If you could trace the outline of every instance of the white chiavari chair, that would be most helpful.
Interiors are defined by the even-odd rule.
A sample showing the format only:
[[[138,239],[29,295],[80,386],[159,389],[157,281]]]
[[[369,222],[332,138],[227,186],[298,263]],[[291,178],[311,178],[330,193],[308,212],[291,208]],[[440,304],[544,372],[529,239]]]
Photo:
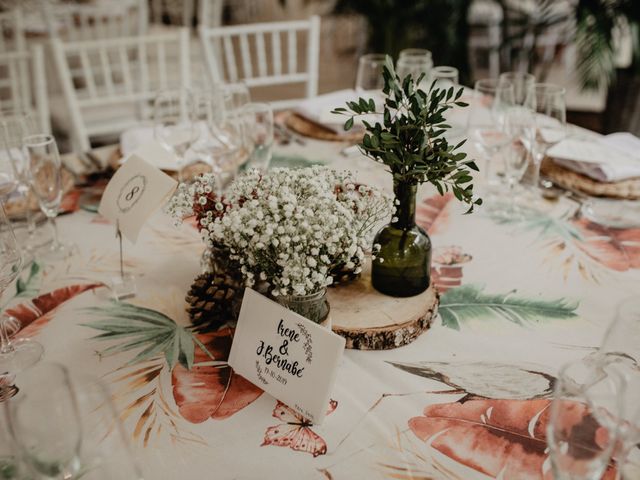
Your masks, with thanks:
[[[19,51],[0,53],[0,109],[4,111],[24,111],[34,113],[42,133],[50,133],[51,129],[50,122],[43,49],[41,45],[33,45],[29,51]]]
[[[58,39],[52,41],[55,64],[59,75],[69,116],[67,129],[70,133],[75,151],[86,152],[91,146],[90,139],[112,138],[126,129],[150,118],[153,113],[152,102],[157,91],[190,86],[189,29],[182,28],[175,31],[167,33],[89,41],[63,42]]]
[[[22,10],[19,8],[14,8],[13,10],[0,13],[0,52],[6,53],[16,51],[22,52],[26,50],[26,40],[25,36]]]
[[[75,3],[57,3],[50,1],[42,2],[42,10],[50,38],[60,38],[66,41],[118,38],[145,34],[148,29],[148,9],[146,0],[121,0],[108,2],[104,1],[89,4]]]
[[[200,27],[199,33],[209,72],[214,82],[234,83],[242,81],[249,87],[258,87],[304,83],[307,98],[317,95],[318,83],[320,20],[318,16],[312,16],[308,20],[284,22],[274,22],[212,28]],[[302,66],[298,60],[298,36],[306,37],[306,58]],[[296,104],[297,99],[272,101],[273,108],[285,108]]]

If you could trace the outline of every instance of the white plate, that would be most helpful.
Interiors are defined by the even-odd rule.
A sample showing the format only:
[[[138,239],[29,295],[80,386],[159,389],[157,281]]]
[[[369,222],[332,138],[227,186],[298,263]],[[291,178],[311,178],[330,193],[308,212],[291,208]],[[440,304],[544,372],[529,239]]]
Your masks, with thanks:
[[[582,210],[582,215],[589,220],[604,226],[612,228],[625,228],[640,227],[640,201],[636,201],[593,199],[584,204]]]

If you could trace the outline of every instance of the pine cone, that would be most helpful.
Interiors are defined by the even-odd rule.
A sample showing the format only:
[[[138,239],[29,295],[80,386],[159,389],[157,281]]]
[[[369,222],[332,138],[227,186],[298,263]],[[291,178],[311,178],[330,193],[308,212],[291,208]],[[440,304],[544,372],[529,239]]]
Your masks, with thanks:
[[[356,279],[360,276],[360,273],[355,273],[355,270],[359,267],[361,267],[361,262],[358,258],[354,256],[350,261],[355,265],[351,268],[347,268],[345,263],[340,264],[331,269],[330,274],[333,278],[332,286],[336,286],[347,283]]]
[[[187,310],[193,325],[197,327],[197,331],[214,331],[226,323],[237,321],[243,296],[244,288],[242,280],[237,276],[224,273],[214,273],[208,272],[200,275],[195,279],[186,297],[188,304]]]

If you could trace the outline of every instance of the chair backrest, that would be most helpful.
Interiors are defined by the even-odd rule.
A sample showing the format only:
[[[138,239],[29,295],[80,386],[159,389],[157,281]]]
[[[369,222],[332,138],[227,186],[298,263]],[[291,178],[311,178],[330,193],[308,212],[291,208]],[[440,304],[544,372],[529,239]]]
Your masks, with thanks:
[[[0,109],[33,112],[43,133],[50,133],[51,129],[48,102],[43,50],[42,45],[33,45],[29,51],[0,53]]]
[[[112,2],[97,4],[65,3],[57,3],[49,1],[43,1],[42,11],[50,38],[60,38],[67,41],[102,39],[116,38],[126,36],[141,35],[147,32],[148,26],[148,9],[146,0],[120,0]]]
[[[189,29],[181,28],[174,32],[91,41],[63,42],[58,39],[52,39],[54,59],[70,115],[74,148],[85,151],[90,148],[89,137],[93,135],[116,134],[124,130],[133,119],[126,118],[127,106],[136,108],[136,121],[148,119],[151,114],[150,104],[158,91],[190,86]],[[109,123],[102,122],[100,112],[108,106],[120,113]],[[91,110],[98,111],[97,121],[91,122]]]
[[[306,96],[311,97],[317,94],[318,80],[320,20],[318,16],[312,16],[308,20],[298,21],[263,23],[212,28],[200,27],[199,33],[210,74],[215,82],[234,83],[242,80],[249,87],[255,87],[306,82]],[[299,65],[298,56],[298,34],[306,38],[306,65]],[[292,104],[293,100],[271,102],[277,108]]]
[[[9,52],[18,51],[22,52],[26,50],[26,40],[25,36],[22,10],[19,8],[14,8],[13,10],[0,13],[0,52]]]
[[[194,0],[151,0],[151,17],[154,23],[159,24],[167,22],[171,25],[179,25],[191,27],[194,13]]]
[[[198,9],[198,26],[207,28],[218,27],[222,26],[222,21],[224,2],[223,0],[199,0]]]

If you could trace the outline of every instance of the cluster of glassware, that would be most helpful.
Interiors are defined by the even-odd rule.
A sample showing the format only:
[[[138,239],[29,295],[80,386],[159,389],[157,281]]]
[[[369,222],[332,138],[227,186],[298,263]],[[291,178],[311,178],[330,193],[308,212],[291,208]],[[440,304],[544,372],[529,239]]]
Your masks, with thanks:
[[[468,134],[478,151],[485,156],[485,177],[487,188],[484,195],[491,206],[498,202],[496,211],[510,217],[517,216],[520,211],[515,196],[517,188],[525,173],[529,168],[529,183],[536,193],[540,179],[540,165],[548,150],[566,137],[566,119],[565,88],[549,83],[537,83],[533,75],[520,72],[505,72],[498,78],[478,80],[475,84],[468,122]],[[501,203],[498,199],[502,194],[502,187],[506,184],[509,194],[507,201]]]
[[[132,455],[109,393],[104,385],[93,377],[76,373],[72,374],[63,365],[42,363],[20,376],[20,391],[16,396],[0,405],[3,420],[0,424],[0,478],[22,480],[54,479],[113,480],[129,479],[136,480],[143,478],[141,472]]]
[[[581,360],[567,364],[561,369],[556,381],[554,398],[550,406],[547,435],[551,464],[555,478],[561,480],[600,480],[606,472],[613,478],[613,469],[617,469],[617,479],[636,479],[640,473],[640,464],[629,460],[630,455],[640,441],[640,299],[632,298],[621,303],[618,307],[616,317],[608,329],[598,351]]]
[[[154,112],[154,135],[157,141],[175,155],[180,180],[182,181],[183,171],[188,164],[198,161],[206,163],[216,175],[221,190],[233,180],[239,168],[256,168],[262,171],[266,171],[271,160],[274,131],[274,121],[272,109],[268,104],[250,102],[249,92],[245,84],[233,84],[210,88],[196,89],[184,89],[161,92],[155,97]]]

